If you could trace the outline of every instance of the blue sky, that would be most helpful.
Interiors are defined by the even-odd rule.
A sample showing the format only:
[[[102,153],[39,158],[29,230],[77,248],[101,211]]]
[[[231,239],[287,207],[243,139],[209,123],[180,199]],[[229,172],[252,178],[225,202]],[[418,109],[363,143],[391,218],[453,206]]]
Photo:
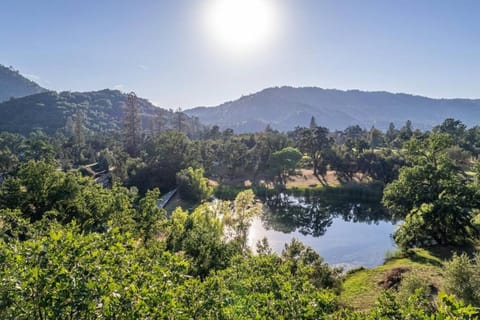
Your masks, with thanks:
[[[203,7],[206,0],[41,0],[0,0],[0,63],[13,66],[49,89],[82,91],[116,87],[126,92],[132,90],[162,107],[185,108],[201,105],[215,105],[268,87],[285,85],[404,92],[436,97],[480,97],[480,1],[444,0],[377,1],[373,0],[328,1],[316,0],[272,0],[278,12],[278,28],[275,39],[267,49],[245,58],[233,60],[220,50],[210,45],[200,23]]]

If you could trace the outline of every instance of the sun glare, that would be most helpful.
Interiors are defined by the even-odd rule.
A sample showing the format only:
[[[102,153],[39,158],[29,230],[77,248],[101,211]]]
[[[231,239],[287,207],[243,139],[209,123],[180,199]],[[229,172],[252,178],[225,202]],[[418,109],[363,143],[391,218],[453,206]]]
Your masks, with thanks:
[[[240,55],[254,52],[268,45],[273,39],[277,26],[277,12],[272,0],[210,0],[206,8],[206,12],[204,17],[206,26],[210,37],[220,49],[224,50],[231,54]]]

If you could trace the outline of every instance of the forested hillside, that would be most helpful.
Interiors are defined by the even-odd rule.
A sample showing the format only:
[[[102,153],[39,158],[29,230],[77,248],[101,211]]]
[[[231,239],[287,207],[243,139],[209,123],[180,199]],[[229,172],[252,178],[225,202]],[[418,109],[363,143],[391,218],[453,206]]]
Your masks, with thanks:
[[[204,124],[218,125],[222,128],[231,128],[238,132],[253,132],[262,131],[268,125],[275,129],[283,131],[291,130],[308,122],[311,116],[316,117],[318,124],[333,130],[340,129],[353,125],[359,125],[364,128],[374,127],[387,130],[390,121],[399,126],[411,119],[415,127],[423,129],[428,129],[447,118],[456,118],[468,125],[476,125],[476,120],[480,118],[480,100],[458,99],[435,99],[405,94],[395,94],[387,92],[367,92],[355,90],[346,91],[311,87],[296,88],[290,87],[276,87],[267,89],[215,107],[200,107],[185,111],[189,115],[198,117]]]
[[[23,76],[16,70],[11,67],[9,68],[4,66],[0,64],[0,102],[13,98],[22,97],[30,95],[47,91],[47,90],[41,87],[36,83],[28,79]]]
[[[0,104],[0,130],[24,134],[40,129],[47,133],[52,134],[59,130],[71,130],[75,117],[81,115],[85,128],[94,133],[101,133],[117,131],[121,129],[127,95],[117,90],[106,90],[90,92],[64,92],[58,93],[53,91],[41,93],[7,101]],[[165,130],[180,127],[184,131],[194,134],[201,126],[197,120],[191,118],[180,112],[158,108],[145,99],[137,98],[137,102],[143,130],[149,132],[156,130]]]

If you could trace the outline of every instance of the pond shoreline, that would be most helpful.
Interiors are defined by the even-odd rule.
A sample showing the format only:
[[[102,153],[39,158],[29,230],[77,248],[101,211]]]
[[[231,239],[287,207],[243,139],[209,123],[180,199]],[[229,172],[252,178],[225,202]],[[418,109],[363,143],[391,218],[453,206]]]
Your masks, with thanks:
[[[280,193],[280,192],[291,193],[295,195],[306,195],[322,193],[328,193],[333,194],[338,192],[343,194],[347,193],[361,197],[367,197],[378,200],[381,200],[383,192],[383,184],[379,183],[351,183],[335,186],[302,187],[290,187],[283,190],[278,190],[264,186],[242,187],[227,185],[218,185],[215,189],[215,196],[220,199],[225,200],[233,200],[237,194],[248,189],[254,190],[255,195],[263,197]]]

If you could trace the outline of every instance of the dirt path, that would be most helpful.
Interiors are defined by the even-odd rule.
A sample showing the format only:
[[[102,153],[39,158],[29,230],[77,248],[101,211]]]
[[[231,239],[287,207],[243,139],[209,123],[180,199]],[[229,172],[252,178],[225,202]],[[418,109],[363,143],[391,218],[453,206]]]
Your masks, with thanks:
[[[301,173],[299,176],[292,176],[287,184],[287,188],[299,187],[301,188],[314,187],[318,187],[323,185],[313,174],[313,170],[302,169],[298,171]],[[338,186],[340,183],[336,175],[335,171],[328,171],[325,179],[329,186]]]
[[[313,175],[313,170],[309,169],[298,169],[299,175],[290,177],[287,183],[287,188],[313,188],[325,186]],[[239,177],[233,180],[225,180],[222,184],[238,187],[251,187],[251,181],[244,178]],[[338,178],[335,171],[329,170],[324,178],[328,186],[339,186],[341,183]],[[362,182],[362,178],[361,174],[356,174],[353,181]],[[217,187],[220,183],[210,178],[209,184]],[[262,180],[257,181],[261,184],[265,181]]]

